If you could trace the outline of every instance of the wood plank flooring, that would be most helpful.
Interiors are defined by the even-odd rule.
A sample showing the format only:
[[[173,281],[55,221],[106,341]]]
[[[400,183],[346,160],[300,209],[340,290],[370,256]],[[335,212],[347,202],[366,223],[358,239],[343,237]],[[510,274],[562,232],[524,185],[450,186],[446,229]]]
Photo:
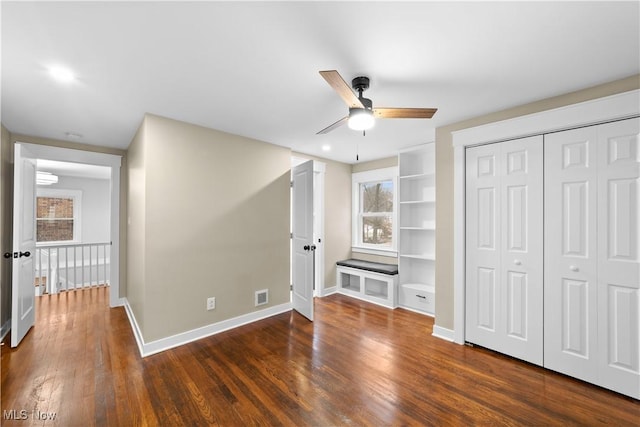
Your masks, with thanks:
[[[254,426],[282,426],[493,425],[593,425],[640,426],[640,402],[552,372],[483,349],[457,345],[432,337],[433,319],[401,309],[390,310],[339,295],[315,300],[316,321],[311,323],[292,311],[174,349],[141,359],[123,308],[108,309],[108,288],[93,288],[38,298],[36,326],[17,349],[9,349],[7,339],[1,354],[1,405],[3,426]]]

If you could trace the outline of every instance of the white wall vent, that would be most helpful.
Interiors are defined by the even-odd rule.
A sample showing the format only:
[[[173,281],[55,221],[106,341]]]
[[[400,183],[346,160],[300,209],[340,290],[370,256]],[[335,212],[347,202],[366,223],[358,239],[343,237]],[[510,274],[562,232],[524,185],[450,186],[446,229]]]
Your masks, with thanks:
[[[259,306],[264,305],[268,303],[268,289],[264,289],[255,292],[255,306]]]

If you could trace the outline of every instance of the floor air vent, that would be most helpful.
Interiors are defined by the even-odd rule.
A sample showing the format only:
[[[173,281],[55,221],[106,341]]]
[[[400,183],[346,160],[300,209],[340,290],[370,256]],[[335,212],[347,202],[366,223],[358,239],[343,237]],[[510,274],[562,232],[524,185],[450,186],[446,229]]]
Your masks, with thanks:
[[[265,290],[260,290],[255,292],[255,306],[259,306],[264,305],[268,303],[268,289],[263,289]]]

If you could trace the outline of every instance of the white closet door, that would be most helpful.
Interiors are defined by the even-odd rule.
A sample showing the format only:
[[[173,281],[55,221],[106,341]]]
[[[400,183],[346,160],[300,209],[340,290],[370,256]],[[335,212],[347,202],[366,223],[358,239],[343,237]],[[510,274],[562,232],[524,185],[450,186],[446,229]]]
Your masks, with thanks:
[[[599,363],[598,376],[600,385],[640,399],[640,319],[639,312],[640,290],[640,258],[639,254],[640,232],[639,224],[640,218],[639,200],[640,194],[640,167],[639,118],[598,126],[598,254],[598,288],[597,303]]]
[[[542,277],[542,197],[543,172],[542,163],[542,137],[539,136],[467,149],[467,213],[466,217],[467,241],[466,340],[536,364],[541,365],[543,360]]]
[[[545,181],[545,248],[544,323],[544,361],[545,367],[591,382],[597,382],[597,279],[596,204],[597,170],[596,151],[597,137],[595,128],[591,127],[545,135],[544,152]]]

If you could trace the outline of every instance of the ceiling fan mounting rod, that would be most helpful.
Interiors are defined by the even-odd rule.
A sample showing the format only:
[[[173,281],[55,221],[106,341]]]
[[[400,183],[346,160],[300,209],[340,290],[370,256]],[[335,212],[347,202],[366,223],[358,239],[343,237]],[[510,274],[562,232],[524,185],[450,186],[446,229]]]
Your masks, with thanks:
[[[355,78],[352,80],[352,86],[354,90],[358,91],[359,95],[359,98],[362,98],[362,92],[369,88],[369,85],[370,81],[368,77],[364,76],[360,76]]]

